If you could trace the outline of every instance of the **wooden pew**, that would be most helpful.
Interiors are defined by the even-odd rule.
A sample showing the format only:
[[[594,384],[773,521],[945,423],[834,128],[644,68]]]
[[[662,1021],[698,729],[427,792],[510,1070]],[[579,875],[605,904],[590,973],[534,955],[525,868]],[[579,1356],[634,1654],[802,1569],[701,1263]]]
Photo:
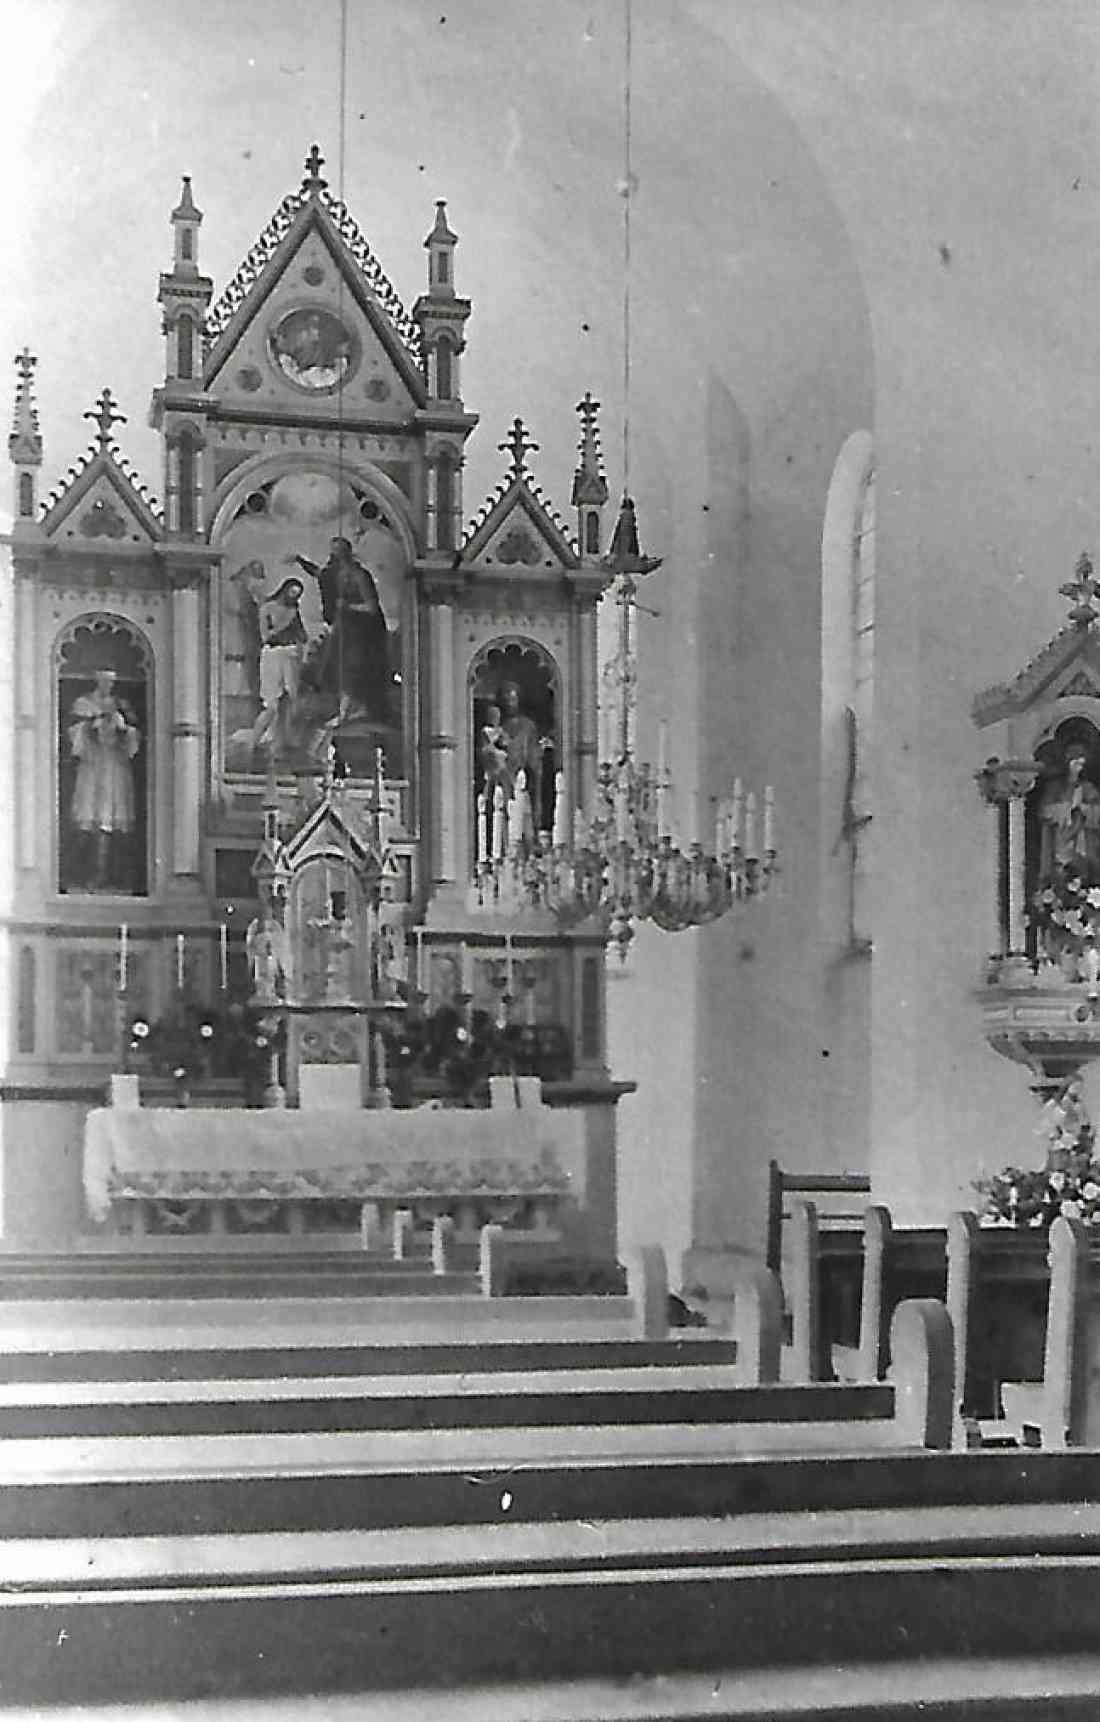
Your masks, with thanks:
[[[810,1197],[821,1196],[842,1198],[841,1211],[828,1213],[831,1219],[846,1222],[858,1217],[858,1208],[850,1199],[870,1193],[870,1178],[864,1173],[803,1173],[783,1169],[773,1158],[769,1162],[766,1231],[765,1265],[774,1272],[781,1272],[783,1263],[783,1230],[785,1221],[791,1217],[786,1204],[787,1195]]]

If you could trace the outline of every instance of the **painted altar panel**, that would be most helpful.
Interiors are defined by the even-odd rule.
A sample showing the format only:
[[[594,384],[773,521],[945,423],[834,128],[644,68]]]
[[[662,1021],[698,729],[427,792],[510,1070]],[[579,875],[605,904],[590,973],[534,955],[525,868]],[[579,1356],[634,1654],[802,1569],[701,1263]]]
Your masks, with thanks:
[[[230,773],[316,769],[333,741],[352,775],[372,775],[375,747],[383,747],[387,776],[404,776],[403,651],[408,632],[404,549],[386,505],[361,481],[305,467],[256,483],[240,501],[221,540],[219,708],[223,771]]]

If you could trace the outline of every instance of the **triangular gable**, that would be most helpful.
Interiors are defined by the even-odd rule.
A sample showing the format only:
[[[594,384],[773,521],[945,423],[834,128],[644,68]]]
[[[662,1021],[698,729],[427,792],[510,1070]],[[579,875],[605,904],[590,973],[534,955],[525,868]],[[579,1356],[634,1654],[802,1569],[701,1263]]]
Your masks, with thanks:
[[[524,474],[507,482],[495,496],[490,498],[469,530],[460,551],[460,563],[521,578],[526,574],[544,576],[549,570],[575,570],[581,565],[578,552],[564,525]]]
[[[282,853],[282,865],[292,872],[314,858],[334,855],[347,860],[358,870],[377,873],[380,861],[374,849],[359,836],[327,794],[307,817],[297,832],[286,841]]]
[[[1024,711],[1044,701],[1083,693],[1091,698],[1100,695],[1100,641],[1090,627],[1071,626],[1060,631],[1024,668],[1011,682],[992,686],[976,696],[973,707],[974,722],[981,727]]]
[[[289,282],[294,266],[312,239],[321,245],[343,288],[341,304],[360,313],[372,345],[379,347],[413,405],[425,405],[427,394],[421,361],[419,330],[408,315],[351,217],[322,190],[285,200],[206,320],[207,348],[203,371],[204,387],[213,387],[230,359],[242,356],[248,366],[248,337],[279,288]],[[293,284],[298,298],[323,303],[324,295],[310,288],[308,272],[316,263],[306,264],[307,278]],[[371,402],[369,391],[363,408]]]
[[[113,447],[91,450],[46,501],[40,523],[47,537],[107,548],[157,543],[163,537],[163,524],[150,499]]]

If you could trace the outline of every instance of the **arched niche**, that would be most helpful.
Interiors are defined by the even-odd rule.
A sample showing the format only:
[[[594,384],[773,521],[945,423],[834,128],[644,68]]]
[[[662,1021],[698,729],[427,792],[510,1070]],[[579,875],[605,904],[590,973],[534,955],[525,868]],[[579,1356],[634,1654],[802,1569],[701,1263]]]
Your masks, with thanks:
[[[554,657],[536,641],[518,635],[487,642],[472,660],[468,681],[469,717],[473,766],[471,793],[476,814],[477,797],[484,792],[490,805],[496,782],[503,783],[507,800],[518,768],[525,769],[534,823],[539,832],[552,830],[555,776],[561,761],[561,676]]]
[[[314,771],[334,738],[353,776],[372,776],[376,747],[383,749],[388,777],[405,776],[412,728],[409,665],[414,650],[408,571],[415,552],[404,499],[393,483],[371,469],[355,469],[314,455],[254,462],[235,472],[216,505],[212,536],[223,556],[217,591],[212,674],[217,691],[216,732],[224,771],[258,774],[277,762],[281,769]]]
[[[152,725],[152,653],[143,635],[124,619],[110,615],[88,615],[71,622],[57,639],[54,656],[57,726],[57,817],[56,874],[59,892],[143,896],[148,893],[149,866],[150,744]]]
[[[293,876],[288,891],[285,916],[289,962],[288,995],[298,1005],[361,1002],[369,997],[371,934],[368,898],[362,882],[345,856],[324,854],[310,858]]]
[[[1094,833],[1085,837],[1086,850],[1070,864],[1075,870],[1079,864],[1088,884],[1100,884],[1100,712],[1091,717],[1077,712],[1046,730],[1034,749],[1034,757],[1039,769],[1036,782],[1025,802],[1024,905],[1032,905],[1037,890],[1051,882],[1065,859],[1055,836],[1055,824],[1064,824],[1063,809],[1072,790],[1070,760],[1076,755],[1084,761],[1079,774],[1083,799],[1092,810],[1084,818],[1097,824]],[[1029,926],[1026,949],[1032,957],[1038,955],[1038,941],[1034,928]]]

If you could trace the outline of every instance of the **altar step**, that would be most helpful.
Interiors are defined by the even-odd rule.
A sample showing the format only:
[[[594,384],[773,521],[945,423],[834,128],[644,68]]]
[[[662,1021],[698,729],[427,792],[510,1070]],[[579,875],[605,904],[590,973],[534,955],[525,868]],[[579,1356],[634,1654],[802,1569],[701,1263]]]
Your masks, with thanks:
[[[425,1254],[397,1261],[390,1255],[362,1251],[254,1252],[237,1256],[215,1252],[140,1252],[47,1256],[0,1256],[0,1301],[67,1299],[127,1299],[331,1297],[419,1297],[477,1293],[480,1288],[474,1252],[468,1252],[460,1268],[438,1274]]]

